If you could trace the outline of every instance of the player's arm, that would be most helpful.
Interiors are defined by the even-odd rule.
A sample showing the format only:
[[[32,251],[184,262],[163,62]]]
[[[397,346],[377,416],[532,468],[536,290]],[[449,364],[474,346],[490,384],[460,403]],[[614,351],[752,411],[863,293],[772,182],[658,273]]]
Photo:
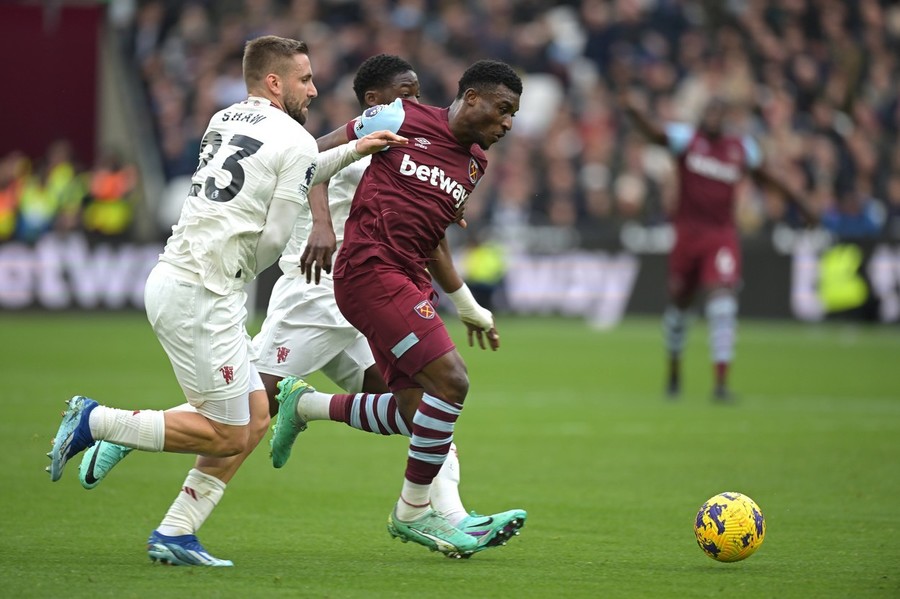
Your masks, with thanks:
[[[300,259],[300,273],[306,275],[307,283],[314,281],[317,286],[320,282],[322,269],[327,273],[331,272],[333,255],[336,250],[336,236],[334,232],[325,184],[315,184],[309,190],[307,198],[310,209],[312,225],[307,241]]]
[[[741,140],[741,144],[744,150],[745,158],[745,164],[754,182],[759,185],[773,190],[781,196],[787,203],[792,204],[798,209],[807,225],[815,225],[819,220],[816,213],[802,195],[791,187],[781,178],[775,175],[770,169],[766,167],[762,150],[760,146],[752,136],[746,135]]]
[[[633,95],[626,91],[618,95],[620,106],[624,112],[642,134],[650,141],[655,144],[666,146],[668,145],[668,136],[665,128],[659,124],[649,119],[645,112],[638,105],[638,103]]]
[[[775,176],[766,166],[762,166],[750,170],[751,175],[755,182],[760,185],[774,190],[787,202],[794,205],[798,209],[807,225],[813,226],[819,222],[819,218],[815,211],[802,195],[796,192],[779,177]]]
[[[318,165],[312,181],[313,185],[326,182],[339,171],[364,156],[376,153],[387,148],[407,144],[407,139],[389,130],[378,130],[342,145],[318,154]]]
[[[259,271],[275,261],[286,245],[303,204],[308,204],[314,226],[299,264],[301,271],[307,275],[308,282],[315,273],[315,282],[319,283],[321,271],[330,272],[333,253],[336,249],[336,239],[331,221],[331,216],[325,189],[313,183],[319,165],[317,149],[311,138],[309,140],[288,146],[281,155],[282,159],[272,201],[257,250]],[[296,203],[296,207],[289,211],[283,203]]]
[[[470,346],[474,346],[474,339],[477,338],[480,348],[485,349],[485,335],[491,349],[496,351],[499,347],[499,336],[491,312],[477,303],[468,287],[457,272],[453,263],[449,245],[445,237],[432,252],[430,257],[429,272],[446,293],[448,297],[454,304],[461,320],[467,328],[468,341]]]
[[[267,212],[266,221],[259,239],[255,254],[256,260],[256,274],[260,273],[276,261],[284,249],[290,237],[294,224],[301,210],[301,204],[296,201],[283,198],[274,197]]]
[[[382,130],[386,130],[397,133],[405,118],[405,112],[401,99],[397,98],[392,104],[374,106],[365,110],[363,114],[331,132],[316,139],[319,152],[323,152],[347,143],[371,133]]]
[[[316,141],[319,152],[323,152],[347,143],[351,140],[348,138],[345,126],[341,126],[330,133],[324,135],[317,138]]]

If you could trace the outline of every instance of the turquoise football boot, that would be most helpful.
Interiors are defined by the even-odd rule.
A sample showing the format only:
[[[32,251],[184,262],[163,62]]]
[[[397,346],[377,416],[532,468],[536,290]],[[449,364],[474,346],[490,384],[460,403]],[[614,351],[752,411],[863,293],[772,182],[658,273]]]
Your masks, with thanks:
[[[527,513],[523,510],[517,509],[486,516],[480,515],[473,511],[465,518],[457,524],[457,528],[476,539],[477,543],[476,553],[488,548],[505,545],[513,537],[519,535],[519,531],[525,524]]]
[[[395,538],[399,538],[404,542],[410,541],[423,545],[433,551],[438,551],[449,557],[467,557],[477,551],[478,543],[477,539],[453,526],[442,516],[430,509],[424,515],[414,521],[406,522],[399,520],[396,516],[396,511],[392,511],[389,517],[387,526],[389,534]]]
[[[75,396],[67,401],[67,409],[62,415],[63,419],[54,438],[52,450],[46,455],[51,459],[51,465],[46,468],[54,482],[59,480],[67,461],[94,443],[94,439],[90,431],[89,418],[91,411],[99,405],[96,401],[82,396]]]
[[[273,429],[273,434],[270,442],[272,463],[275,468],[281,468],[286,463],[290,456],[292,448],[298,434],[307,429],[307,422],[297,415],[297,402],[304,393],[316,391],[308,383],[295,377],[286,377],[277,383],[280,391],[276,398],[279,403],[279,411]]]
[[[111,469],[129,454],[134,449],[105,441],[99,441],[87,449],[82,459],[79,470],[79,479],[83,487],[89,490],[95,488],[104,479]]]

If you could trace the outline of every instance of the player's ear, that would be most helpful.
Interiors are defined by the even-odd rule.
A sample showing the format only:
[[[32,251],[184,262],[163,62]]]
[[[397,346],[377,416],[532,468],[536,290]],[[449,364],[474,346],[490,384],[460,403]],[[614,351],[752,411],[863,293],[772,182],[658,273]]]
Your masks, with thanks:
[[[274,73],[268,73],[265,78],[265,83],[267,88],[271,93],[280,95],[282,91],[282,82],[280,76]]]
[[[468,88],[464,93],[463,97],[467,105],[471,106],[475,106],[478,102],[479,96],[478,92],[472,88]]]
[[[384,103],[381,99],[380,95],[374,90],[367,90],[364,94],[364,99],[366,106],[373,106]]]

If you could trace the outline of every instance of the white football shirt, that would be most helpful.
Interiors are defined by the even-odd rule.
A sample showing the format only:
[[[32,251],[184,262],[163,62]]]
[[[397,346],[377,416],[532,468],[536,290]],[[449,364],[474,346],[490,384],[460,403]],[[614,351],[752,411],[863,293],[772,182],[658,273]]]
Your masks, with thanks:
[[[364,157],[344,168],[331,178],[328,187],[328,200],[338,251],[342,243],[345,223],[348,218],[352,201],[363,174],[371,161],[371,156]],[[279,262],[282,272],[289,276],[300,276],[299,264],[302,253],[312,229],[311,212],[307,203],[302,208],[293,229],[291,236]],[[322,272],[323,279],[331,279],[332,275],[328,273]]]
[[[251,97],[214,114],[201,144],[199,165],[192,178],[192,186],[177,223],[159,259],[198,274],[204,286],[212,292],[224,295],[240,289],[257,274],[255,253],[271,202],[276,198],[306,205],[308,190],[316,171],[318,151],[315,140],[302,126],[264,98]]]

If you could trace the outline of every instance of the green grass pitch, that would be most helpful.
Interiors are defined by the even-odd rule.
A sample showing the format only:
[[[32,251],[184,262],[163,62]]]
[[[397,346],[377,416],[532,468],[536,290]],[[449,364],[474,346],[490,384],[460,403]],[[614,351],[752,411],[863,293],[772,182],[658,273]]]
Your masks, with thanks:
[[[470,368],[471,391],[457,431],[466,506],[484,513],[519,507],[529,510],[527,526],[509,545],[458,561],[388,538],[384,522],[401,486],[406,440],[364,434],[337,423],[315,423],[301,437],[286,468],[274,471],[263,446],[250,458],[199,535],[212,554],[235,560],[233,569],[168,568],[150,564],[143,543],[179,489],[192,460],[188,456],[133,454],[95,491],[84,491],[77,482],[78,457],[55,485],[43,471],[65,398],[82,393],[119,408],[164,408],[180,403],[178,386],[148,324],[140,314],[64,315],[0,314],[3,417],[0,421],[2,536],[0,540],[0,587],[5,597],[577,597],[900,597],[900,335],[897,328],[742,321],[732,385],[741,397],[738,406],[716,406],[709,399],[711,377],[702,322],[692,329],[686,356],[685,395],[676,403],[662,397],[664,361],[657,319],[630,319],[611,332],[595,332],[579,321],[553,318],[500,320],[503,347],[495,355],[464,347],[462,329],[450,325]],[[758,552],[743,563],[719,564],[705,556],[695,543],[691,523],[700,504],[716,492],[740,491],[758,501],[768,521],[767,539]],[[323,391],[331,385],[313,378]]]

